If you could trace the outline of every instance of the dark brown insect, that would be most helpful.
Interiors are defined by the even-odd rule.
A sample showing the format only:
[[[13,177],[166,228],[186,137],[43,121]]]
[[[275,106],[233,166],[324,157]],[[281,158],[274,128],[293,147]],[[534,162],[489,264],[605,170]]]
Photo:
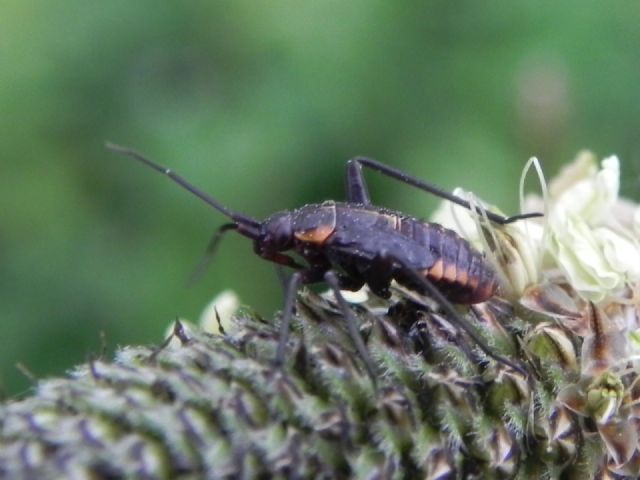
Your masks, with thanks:
[[[338,266],[346,277],[341,284],[341,288],[356,290],[367,284],[376,295],[387,298],[389,294],[388,288],[392,279],[414,290],[424,291],[423,285],[415,283],[410,275],[403,275],[403,268],[395,268],[389,264],[378,264],[386,254],[393,255],[396,261],[407,265],[430,281],[453,303],[466,304],[480,303],[493,296],[498,286],[498,281],[494,271],[487,263],[481,254],[455,232],[434,223],[430,223],[390,210],[359,203],[343,203],[328,201],[321,204],[307,205],[291,212],[278,213],[265,222],[267,231],[284,229],[290,239],[278,247],[287,250],[295,250],[323,272]],[[263,248],[261,242],[257,248]]]
[[[262,258],[295,270],[287,286],[280,341],[276,362],[282,364],[295,295],[300,285],[325,282],[331,287],[347,320],[347,326],[358,351],[365,361],[371,377],[375,379],[372,366],[352,313],[339,290],[358,290],[366,284],[378,296],[388,298],[390,284],[393,279],[408,288],[432,296],[447,313],[449,319],[465,331],[487,355],[516,369],[522,370],[508,359],[493,352],[471,326],[457,314],[450,303],[472,304],[485,301],[495,293],[498,283],[494,270],[467,241],[451,230],[392,210],[372,205],[362,171],[364,166],[471,209],[465,200],[372,159],[357,157],[347,162],[347,203],[328,201],[274,214],[262,221],[231,210],[172,171],[125,147],[107,144],[111,150],[128,156],[171,178],[175,182],[232,220],[218,229],[209,247],[211,251],[225,232],[233,230],[253,240],[255,252]],[[484,211],[491,221],[502,224],[540,215],[536,213],[505,217]],[[296,252],[307,264],[300,264],[286,252]]]

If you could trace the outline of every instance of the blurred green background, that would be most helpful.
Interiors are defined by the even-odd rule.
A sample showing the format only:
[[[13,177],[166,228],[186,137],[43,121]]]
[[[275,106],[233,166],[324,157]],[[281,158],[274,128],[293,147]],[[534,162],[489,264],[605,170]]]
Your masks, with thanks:
[[[103,149],[105,139],[133,146],[178,171],[234,209],[259,217],[308,202],[343,198],[344,161],[358,153],[374,157],[450,189],[460,185],[515,214],[519,171],[529,156],[539,155],[549,176],[583,147],[601,154],[618,153],[623,161],[625,194],[633,196],[638,186],[640,95],[640,4],[636,2],[485,2],[295,1],[173,2],[115,0],[110,2],[5,0],[0,21],[0,289],[1,313],[0,385],[11,396],[29,389],[29,382],[14,366],[19,361],[38,376],[56,375],[102,350],[101,331],[111,352],[116,345],[157,342],[176,315],[196,320],[204,304],[224,288],[234,288],[244,302],[268,317],[283,301],[273,267],[254,256],[249,242],[229,234],[203,280],[191,289],[185,285],[215,227],[225,220],[163,178]],[[376,202],[424,216],[436,205],[435,199],[372,173],[370,188]]]

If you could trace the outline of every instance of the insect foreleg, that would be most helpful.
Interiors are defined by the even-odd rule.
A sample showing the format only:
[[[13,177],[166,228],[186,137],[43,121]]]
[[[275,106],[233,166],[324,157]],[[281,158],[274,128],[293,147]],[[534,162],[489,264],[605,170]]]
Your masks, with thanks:
[[[294,272],[291,276],[286,287],[285,296],[285,301],[283,309],[279,335],[279,340],[276,353],[275,363],[277,367],[281,367],[284,363],[287,343],[289,336],[289,328],[292,315],[293,315],[294,303],[302,278],[302,272]]]
[[[285,298],[285,303],[282,312],[282,316],[275,362],[277,367],[281,367],[284,363],[290,328],[290,323],[293,313],[295,299],[300,285],[304,283],[316,283],[318,271],[308,270],[295,272],[290,278],[286,287]],[[375,388],[377,384],[373,364],[370,358],[365,344],[360,334],[355,316],[340,291],[340,282],[337,275],[332,271],[326,271],[323,276],[324,281],[330,286],[336,298],[339,307],[344,317],[349,335],[353,342],[356,350],[364,362],[367,373],[371,380]]]

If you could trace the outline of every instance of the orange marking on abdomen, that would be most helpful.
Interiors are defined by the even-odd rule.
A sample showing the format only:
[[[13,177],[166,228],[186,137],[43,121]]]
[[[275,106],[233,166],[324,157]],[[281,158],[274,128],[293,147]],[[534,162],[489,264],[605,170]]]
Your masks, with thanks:
[[[436,281],[440,280],[443,276],[444,268],[443,260],[439,259],[433,264],[431,268],[427,269],[423,272],[424,275]]]
[[[456,282],[457,272],[457,266],[453,263],[448,265],[447,265],[444,271],[443,276],[443,280],[447,281],[451,283],[455,283]]]
[[[471,276],[468,280],[466,284],[467,288],[472,291],[474,291],[478,289],[479,284],[479,280],[477,277]]]
[[[462,269],[458,269],[457,272],[456,282],[461,285],[466,286],[469,280],[468,272],[466,270]]]

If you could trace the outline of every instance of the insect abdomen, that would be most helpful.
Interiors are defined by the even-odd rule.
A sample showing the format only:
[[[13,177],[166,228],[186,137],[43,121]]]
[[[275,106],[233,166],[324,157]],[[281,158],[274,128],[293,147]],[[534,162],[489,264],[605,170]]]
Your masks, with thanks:
[[[436,224],[417,222],[413,224],[411,234],[414,240],[428,247],[436,260],[432,265],[422,271],[423,275],[437,286],[452,302],[462,304],[473,304],[485,301],[494,295],[498,286],[498,282],[495,272],[480,253],[472,247],[470,243],[453,231]]]

